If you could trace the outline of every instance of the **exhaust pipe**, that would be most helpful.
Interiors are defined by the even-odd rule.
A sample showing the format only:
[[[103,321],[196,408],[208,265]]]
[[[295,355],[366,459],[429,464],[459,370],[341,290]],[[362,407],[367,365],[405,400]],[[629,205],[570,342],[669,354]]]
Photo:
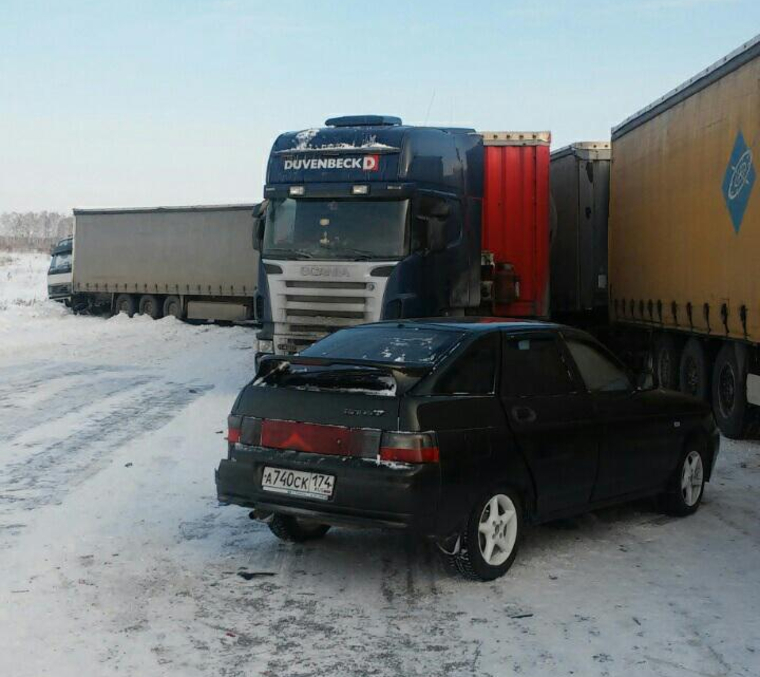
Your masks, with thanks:
[[[255,509],[249,512],[249,519],[261,522],[267,524],[271,522],[274,514],[270,511],[266,511],[258,509]]]

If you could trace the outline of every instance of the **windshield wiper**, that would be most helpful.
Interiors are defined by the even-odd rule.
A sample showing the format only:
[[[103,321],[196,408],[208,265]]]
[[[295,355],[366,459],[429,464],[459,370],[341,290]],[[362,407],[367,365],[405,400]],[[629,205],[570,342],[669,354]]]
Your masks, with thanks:
[[[367,260],[378,257],[374,252],[349,247],[345,248],[341,247],[340,251],[350,255],[356,260]]]
[[[287,255],[297,259],[313,259],[314,255],[310,252],[304,249],[271,248],[264,251],[264,256],[266,256],[274,253],[278,253]]]

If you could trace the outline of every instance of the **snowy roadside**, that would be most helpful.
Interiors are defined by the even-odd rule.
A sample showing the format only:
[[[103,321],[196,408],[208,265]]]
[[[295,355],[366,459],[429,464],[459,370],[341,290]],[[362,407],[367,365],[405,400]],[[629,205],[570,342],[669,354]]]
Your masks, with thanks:
[[[142,319],[76,317],[44,299],[45,257],[0,264],[0,674],[21,677],[84,675],[269,675],[300,677],[323,675],[564,675],[754,676],[760,673],[760,501],[760,444],[724,441],[716,476],[700,512],[684,521],[659,515],[646,501],[531,530],[514,567],[504,579],[486,584],[465,582],[443,573],[430,547],[400,533],[333,529],[321,543],[291,546],[276,541],[263,526],[251,522],[242,508],[216,506],[212,471],[224,451],[223,428],[231,403],[254,367],[251,330]]]

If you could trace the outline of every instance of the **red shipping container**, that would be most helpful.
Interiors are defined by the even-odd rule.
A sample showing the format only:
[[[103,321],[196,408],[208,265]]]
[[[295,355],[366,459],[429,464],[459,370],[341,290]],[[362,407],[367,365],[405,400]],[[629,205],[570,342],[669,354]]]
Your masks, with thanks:
[[[494,315],[516,317],[549,317],[549,214],[550,188],[549,184],[550,136],[549,132],[483,132],[485,158],[482,243],[482,251],[492,253],[494,263],[493,306]]]

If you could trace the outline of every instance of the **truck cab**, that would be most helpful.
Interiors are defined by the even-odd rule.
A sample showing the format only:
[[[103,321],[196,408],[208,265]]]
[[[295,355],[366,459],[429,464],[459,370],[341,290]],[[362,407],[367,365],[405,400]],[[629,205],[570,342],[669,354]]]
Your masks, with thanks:
[[[61,240],[51,248],[51,261],[47,276],[48,298],[69,304],[72,291],[72,269],[73,247],[73,238],[69,237]]]
[[[459,314],[480,304],[481,207],[483,191],[483,141],[472,129],[403,126],[400,118],[368,115],[328,119],[325,128],[285,133],[276,140],[269,159],[258,245],[262,259],[257,306],[264,325],[259,335],[261,351],[289,355],[342,326],[387,319]]]

